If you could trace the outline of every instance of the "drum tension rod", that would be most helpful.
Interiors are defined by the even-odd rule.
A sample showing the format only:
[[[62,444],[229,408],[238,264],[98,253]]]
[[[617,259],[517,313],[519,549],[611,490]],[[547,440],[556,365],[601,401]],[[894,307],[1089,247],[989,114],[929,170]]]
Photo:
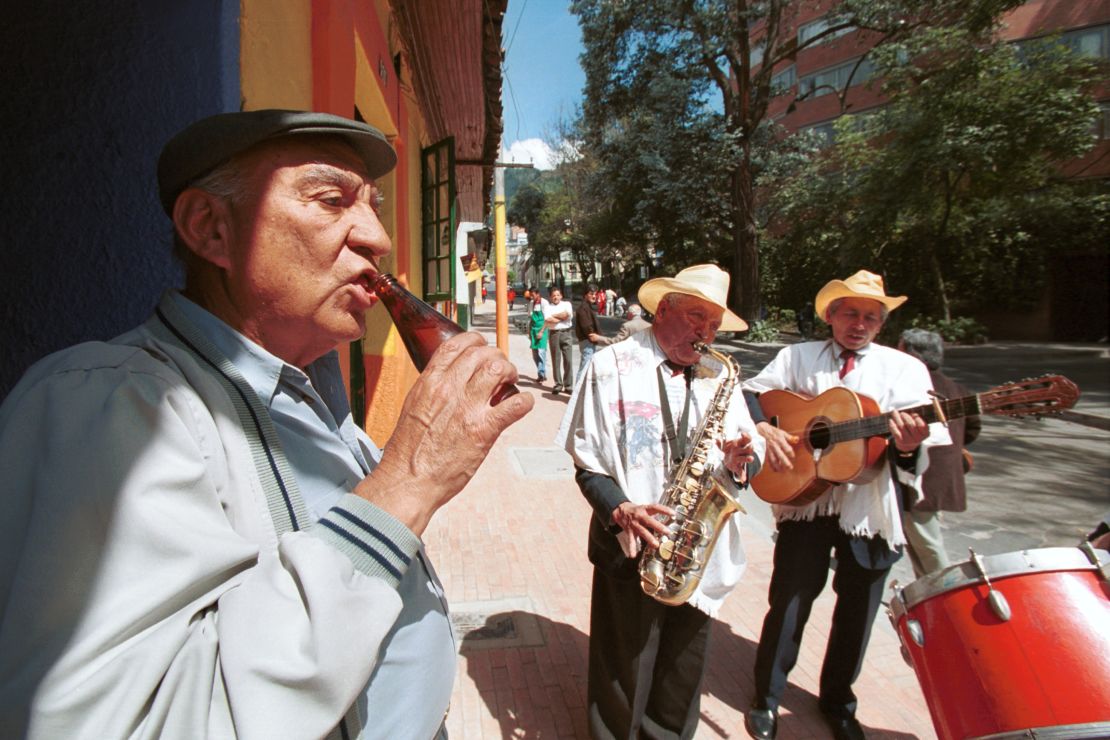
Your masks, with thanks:
[[[994,590],[981,559],[979,555],[975,552],[973,548],[969,548],[970,558],[974,566],[979,573],[988,589],[988,596],[987,600],[991,609],[998,618],[1003,622],[1008,622],[1012,616],[1012,611],[1004,595],[999,591]]]
[[[1110,560],[1104,563],[1100,561],[1100,558],[1098,553],[1090,542],[1085,539],[1080,542],[1079,548],[1091,563],[1101,574],[1104,580],[1110,581]]]

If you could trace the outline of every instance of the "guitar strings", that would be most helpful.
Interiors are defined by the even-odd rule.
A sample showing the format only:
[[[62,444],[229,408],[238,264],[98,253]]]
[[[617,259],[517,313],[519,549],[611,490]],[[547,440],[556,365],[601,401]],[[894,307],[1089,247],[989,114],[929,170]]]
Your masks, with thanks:
[[[823,423],[819,426],[811,426],[808,422],[806,428],[798,430],[782,430],[792,436],[817,435],[828,436],[828,446],[840,442],[869,437],[879,436],[890,437],[889,422],[891,411],[878,415],[840,421]],[[966,397],[948,400],[939,400],[945,418],[960,418],[980,413],[978,394]],[[940,421],[932,404],[929,404],[903,410],[907,413],[916,413],[922,416],[926,423],[934,423]]]

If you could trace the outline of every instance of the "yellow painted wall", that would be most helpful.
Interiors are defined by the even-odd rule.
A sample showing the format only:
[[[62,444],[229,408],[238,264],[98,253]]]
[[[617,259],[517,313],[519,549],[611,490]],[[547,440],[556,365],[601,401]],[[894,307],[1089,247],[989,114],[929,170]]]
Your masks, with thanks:
[[[241,88],[245,109],[280,108],[312,110],[312,96],[311,0],[241,0],[240,38]]]

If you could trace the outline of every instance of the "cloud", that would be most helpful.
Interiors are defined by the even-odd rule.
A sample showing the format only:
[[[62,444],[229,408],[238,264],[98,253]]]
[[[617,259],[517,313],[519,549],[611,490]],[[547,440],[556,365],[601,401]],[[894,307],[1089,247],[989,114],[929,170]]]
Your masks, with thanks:
[[[545,142],[537,137],[513,142],[507,149],[504,156],[507,162],[523,164],[533,164],[537,169],[544,170],[554,169],[555,154]]]

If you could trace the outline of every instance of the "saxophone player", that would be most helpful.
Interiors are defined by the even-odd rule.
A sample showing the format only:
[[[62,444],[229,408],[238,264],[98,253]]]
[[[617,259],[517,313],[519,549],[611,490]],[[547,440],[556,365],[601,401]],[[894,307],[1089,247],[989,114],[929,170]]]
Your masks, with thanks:
[[[699,699],[711,619],[744,571],[745,557],[736,516],[726,520],[715,546],[708,554],[703,577],[687,603],[668,607],[641,590],[638,555],[643,547],[656,548],[674,511],[662,502],[670,474],[687,458],[689,438],[713,409],[721,408],[721,434],[704,464],[729,495],[735,496],[758,470],[764,447],[737,385],[722,405],[713,403],[722,384],[731,378],[725,363],[703,355],[695,345],[712,343],[718,330],[745,330],[745,322],[725,306],[730,275],[713,264],[691,266],[673,278],[650,279],[639,289],[639,302],[656,316],[651,328],[597,351],[575,389],[556,439],[574,458],[578,485],[594,510],[590,525],[588,555],[594,567],[591,607],[588,688],[588,722],[593,738],[692,738],[699,716]]]

